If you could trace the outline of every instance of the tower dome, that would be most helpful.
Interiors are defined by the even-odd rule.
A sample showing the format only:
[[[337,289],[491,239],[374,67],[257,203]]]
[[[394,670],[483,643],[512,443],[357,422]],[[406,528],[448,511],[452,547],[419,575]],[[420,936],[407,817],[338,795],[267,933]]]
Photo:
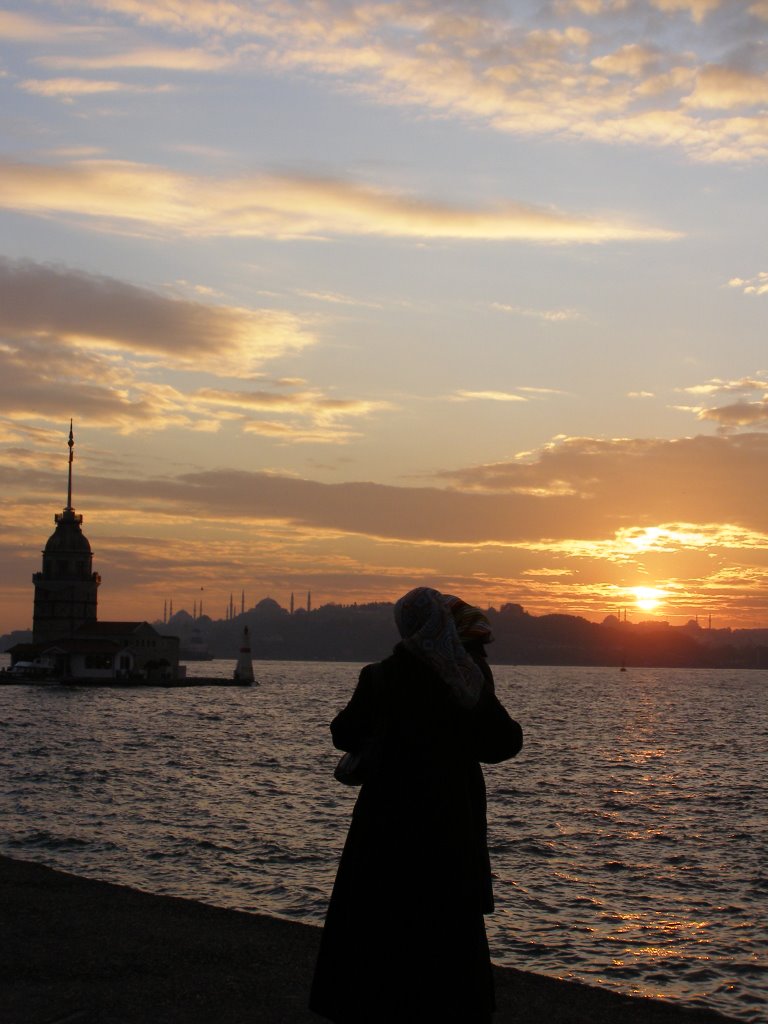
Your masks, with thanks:
[[[90,555],[91,551],[90,543],[83,533],[81,528],[82,516],[75,515],[73,510],[65,510],[62,514],[56,516],[56,529],[46,543],[43,554],[61,554],[67,552]],[[72,511],[71,515],[67,516],[67,511]]]

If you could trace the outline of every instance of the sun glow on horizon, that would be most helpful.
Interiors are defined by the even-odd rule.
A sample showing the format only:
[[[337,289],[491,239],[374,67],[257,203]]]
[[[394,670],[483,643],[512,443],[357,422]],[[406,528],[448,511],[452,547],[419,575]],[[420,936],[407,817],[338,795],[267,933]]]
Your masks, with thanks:
[[[654,612],[661,604],[663,600],[667,595],[666,591],[656,588],[639,586],[630,589],[635,599],[636,606],[643,611],[648,612]]]

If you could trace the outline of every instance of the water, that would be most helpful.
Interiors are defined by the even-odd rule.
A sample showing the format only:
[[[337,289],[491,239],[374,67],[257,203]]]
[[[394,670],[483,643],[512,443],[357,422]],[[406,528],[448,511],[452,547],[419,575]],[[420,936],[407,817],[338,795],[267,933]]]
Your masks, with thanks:
[[[712,1008],[753,1024],[768,1017],[768,953],[765,926],[768,891],[768,682],[764,672],[501,667],[495,669],[499,694],[526,731],[526,748],[516,761],[486,768],[497,910],[487,923],[495,961],[551,975]],[[261,911],[311,923],[321,923],[355,795],[331,779],[336,758],[326,726],[354,687],[359,667],[344,663],[258,663],[259,688],[72,690],[56,687],[0,687],[0,851],[88,876],[243,910]],[[231,675],[231,661],[190,665],[190,674]]]

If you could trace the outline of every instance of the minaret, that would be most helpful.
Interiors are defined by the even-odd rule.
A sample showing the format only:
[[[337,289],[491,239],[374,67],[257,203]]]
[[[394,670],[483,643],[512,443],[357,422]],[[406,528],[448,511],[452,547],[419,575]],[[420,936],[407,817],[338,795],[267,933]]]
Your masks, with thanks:
[[[72,474],[74,441],[72,420],[68,440],[69,453],[68,468],[67,504],[63,511],[54,517],[56,526],[43,551],[42,571],[33,575],[34,588],[33,643],[46,643],[72,636],[80,626],[97,623],[97,590],[101,580],[99,574],[92,571],[92,554],[89,542],[81,531],[82,515],[76,515],[72,503]]]

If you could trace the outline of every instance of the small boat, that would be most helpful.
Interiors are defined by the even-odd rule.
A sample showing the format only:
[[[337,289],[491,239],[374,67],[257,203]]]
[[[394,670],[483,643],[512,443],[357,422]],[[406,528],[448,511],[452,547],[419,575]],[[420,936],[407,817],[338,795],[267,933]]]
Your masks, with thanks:
[[[23,661],[19,660],[11,667],[0,671],[0,683],[11,684],[27,683],[32,684],[55,685],[59,680],[51,676],[51,666],[45,662],[39,661]]]
[[[213,656],[209,650],[199,626],[195,625],[193,628],[187,644],[182,647],[180,654],[180,659],[184,661],[206,661],[213,660]]]

